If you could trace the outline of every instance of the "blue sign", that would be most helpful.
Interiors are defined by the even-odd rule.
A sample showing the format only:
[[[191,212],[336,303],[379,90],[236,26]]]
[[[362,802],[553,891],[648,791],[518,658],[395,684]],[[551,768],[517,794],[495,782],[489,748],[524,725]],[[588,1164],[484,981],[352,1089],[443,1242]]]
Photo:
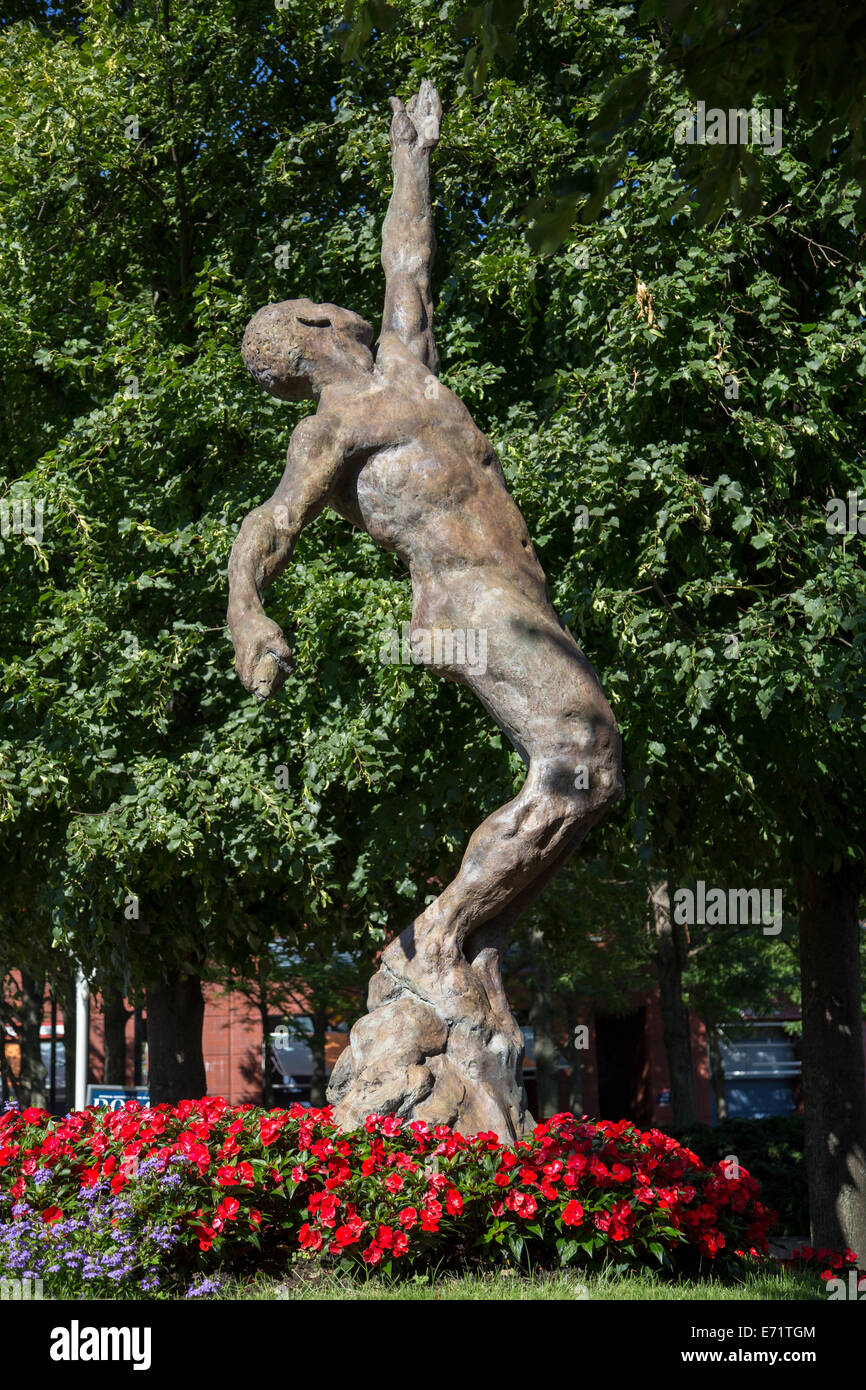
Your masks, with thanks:
[[[103,1106],[113,1110],[123,1109],[130,1100],[137,1100],[144,1106],[149,1106],[149,1091],[147,1087],[125,1087],[94,1084],[87,1086],[87,1094],[86,1105],[91,1106]]]

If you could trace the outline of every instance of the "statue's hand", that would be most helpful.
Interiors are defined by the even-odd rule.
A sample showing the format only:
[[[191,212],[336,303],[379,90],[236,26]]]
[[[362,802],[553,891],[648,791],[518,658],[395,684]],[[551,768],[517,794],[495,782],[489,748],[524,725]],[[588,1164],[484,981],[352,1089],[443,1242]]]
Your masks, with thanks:
[[[236,640],[236,670],[245,688],[262,702],[282,687],[287,674],[295,667],[292,654],[278,625],[263,615],[246,620],[240,627]]]
[[[431,149],[438,143],[442,113],[442,106],[437,90],[426,78],[421,84],[419,92],[413,96],[405,107],[398,97],[388,98],[394,114],[390,130],[390,138],[393,149],[399,144],[414,145],[420,149]]]

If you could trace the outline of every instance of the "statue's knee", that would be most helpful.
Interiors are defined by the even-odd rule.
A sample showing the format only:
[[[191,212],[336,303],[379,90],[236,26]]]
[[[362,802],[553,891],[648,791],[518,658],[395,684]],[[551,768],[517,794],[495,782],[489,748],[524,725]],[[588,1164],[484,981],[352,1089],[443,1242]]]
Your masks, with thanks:
[[[621,739],[613,716],[602,728],[595,727],[583,747],[577,749],[572,767],[572,789],[574,793],[573,815],[576,820],[590,812],[595,813],[612,805],[621,799],[625,791],[621,762]]]

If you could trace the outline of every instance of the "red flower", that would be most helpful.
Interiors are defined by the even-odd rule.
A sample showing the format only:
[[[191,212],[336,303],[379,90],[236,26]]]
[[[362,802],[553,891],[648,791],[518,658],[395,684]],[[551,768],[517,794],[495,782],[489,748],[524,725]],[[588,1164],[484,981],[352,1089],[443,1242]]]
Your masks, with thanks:
[[[379,1245],[383,1249],[388,1249],[392,1247],[394,1239],[394,1234],[393,1229],[385,1225],[380,1225],[377,1232],[376,1239]]]
[[[407,1236],[402,1232],[396,1232],[393,1237],[392,1251],[395,1257],[399,1257],[406,1253],[409,1244]]]
[[[262,1214],[260,1210],[251,1207],[248,1216],[250,1229],[255,1230],[261,1224]]]
[[[577,1201],[572,1200],[567,1204],[562,1213],[560,1219],[564,1225],[575,1226],[579,1225],[583,1222],[584,1214],[584,1210],[581,1204]]]
[[[392,1193],[397,1193],[404,1187],[404,1180],[402,1176],[395,1172],[391,1172],[385,1179],[383,1184],[388,1191]]]
[[[222,1200],[217,1207],[217,1215],[223,1220],[231,1220],[236,1218],[239,1207],[239,1203],[237,1199],[233,1197],[229,1197]]]
[[[382,1250],[373,1242],[362,1254],[362,1259],[370,1265],[376,1265],[381,1262],[382,1256]]]
[[[317,1203],[321,1224],[330,1228],[334,1227],[336,1223],[336,1214],[340,1204],[340,1199],[329,1193],[325,1196]]]
[[[405,1230],[411,1230],[417,1222],[418,1218],[417,1208],[408,1205],[399,1212],[397,1220]]]
[[[463,1208],[463,1198],[457,1189],[452,1187],[445,1193],[445,1205],[449,1214],[456,1216],[462,1212]]]
[[[536,1214],[537,1206],[535,1198],[530,1194],[519,1191],[511,1191],[505,1199],[505,1206],[516,1214],[525,1219],[529,1219]]]
[[[254,1182],[254,1174],[250,1162],[243,1162],[235,1166],[225,1166],[218,1169],[215,1178],[215,1183],[220,1186],[243,1185],[253,1186]]]
[[[420,1217],[420,1224],[423,1231],[432,1233],[438,1231],[439,1217],[426,1210],[422,1210]]]
[[[58,1206],[49,1206],[41,1212],[41,1220],[46,1224],[55,1222],[63,1217],[63,1212]],[[38,1115],[41,1112],[33,1112]]]
[[[335,1233],[333,1243],[339,1250],[358,1241],[361,1229],[368,1223],[360,1223],[356,1217],[351,1222],[337,1227]]]
[[[308,1223],[304,1223],[301,1227],[299,1233],[299,1242],[302,1248],[317,1251],[321,1249],[323,1241],[321,1233],[312,1229]]]

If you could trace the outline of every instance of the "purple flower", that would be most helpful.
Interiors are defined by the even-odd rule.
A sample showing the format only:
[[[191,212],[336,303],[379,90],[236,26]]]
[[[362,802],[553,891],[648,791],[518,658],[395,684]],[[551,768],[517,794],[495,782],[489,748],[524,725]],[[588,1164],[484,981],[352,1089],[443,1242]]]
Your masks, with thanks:
[[[185,1297],[189,1298],[205,1296],[219,1290],[220,1286],[220,1281],[216,1278],[210,1278],[204,1277],[200,1283],[191,1285],[187,1291]]]

